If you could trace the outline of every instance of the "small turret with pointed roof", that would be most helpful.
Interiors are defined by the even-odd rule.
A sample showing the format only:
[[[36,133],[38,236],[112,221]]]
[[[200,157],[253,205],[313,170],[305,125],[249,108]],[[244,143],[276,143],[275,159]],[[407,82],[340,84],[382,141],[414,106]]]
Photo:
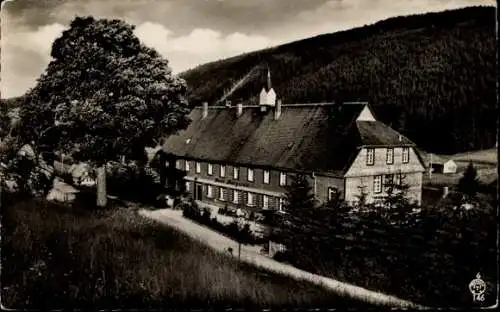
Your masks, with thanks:
[[[259,104],[263,106],[270,106],[274,107],[276,104],[276,94],[273,88],[272,89],[271,75],[270,70],[268,65],[267,67],[267,78],[266,85],[263,87],[259,96]]]

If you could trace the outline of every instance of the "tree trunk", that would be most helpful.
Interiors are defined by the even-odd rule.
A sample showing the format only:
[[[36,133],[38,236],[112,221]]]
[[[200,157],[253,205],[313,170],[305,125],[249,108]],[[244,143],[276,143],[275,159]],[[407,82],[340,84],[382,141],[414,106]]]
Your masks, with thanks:
[[[97,168],[97,203],[96,203],[98,207],[105,207],[107,206],[107,202],[106,181],[106,164],[103,164]]]

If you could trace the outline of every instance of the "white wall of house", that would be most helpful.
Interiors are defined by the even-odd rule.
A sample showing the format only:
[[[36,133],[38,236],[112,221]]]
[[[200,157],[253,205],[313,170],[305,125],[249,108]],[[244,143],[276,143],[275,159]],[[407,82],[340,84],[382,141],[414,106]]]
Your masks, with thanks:
[[[387,195],[386,190],[384,187],[385,176],[382,176],[381,181],[382,184],[379,192],[376,191],[375,186],[375,176],[366,176],[362,177],[354,177],[346,178],[346,190],[345,201],[352,204],[358,201],[362,191],[366,193],[366,203],[374,203]],[[422,182],[423,174],[419,172],[404,173],[404,183],[409,186],[407,197],[411,201],[420,205],[422,198]]]
[[[450,161],[445,162],[443,166],[443,173],[456,173],[457,169],[457,165],[456,164],[453,160],[448,160]]]
[[[363,110],[361,112],[356,120],[359,121],[375,121],[375,119],[371,111],[368,106],[365,106]]]
[[[422,190],[422,177],[425,169],[413,148],[409,148],[409,156],[407,164],[403,162],[403,147],[397,147],[393,149],[393,162],[388,162],[387,155],[387,148],[374,148],[373,164],[367,164],[368,153],[366,148],[360,149],[358,154],[345,175],[345,200],[348,202],[356,202],[362,188],[366,194],[368,202],[374,202],[377,198],[385,195],[383,184],[387,175],[396,175],[401,174],[406,177],[405,181],[410,187],[408,191],[408,197],[420,203]],[[381,192],[378,192],[376,185],[377,176],[382,186]]]

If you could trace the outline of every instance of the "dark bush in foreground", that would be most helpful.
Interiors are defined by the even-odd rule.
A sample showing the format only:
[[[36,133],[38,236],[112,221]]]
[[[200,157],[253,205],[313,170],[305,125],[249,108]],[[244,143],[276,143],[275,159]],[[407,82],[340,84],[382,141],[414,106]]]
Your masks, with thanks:
[[[321,288],[280,276],[236,262],[232,257],[219,254],[178,232],[133,214],[130,210],[120,209],[97,214],[81,207],[73,207],[41,201],[11,202],[3,209],[2,226],[2,265],[1,269],[2,303],[4,307],[20,309],[36,308],[43,309],[74,308],[104,309],[117,308],[158,308],[180,306],[194,308],[216,307],[220,308],[235,307],[256,308],[271,307],[360,307],[358,303],[339,298]]]
[[[423,207],[422,213],[413,215],[404,225],[393,224],[375,212],[339,215],[325,224],[325,217],[318,212],[317,218],[309,218],[307,222],[320,224],[307,238],[310,243],[301,247],[300,253],[279,253],[275,255],[276,260],[290,263],[300,268],[319,274],[328,276],[370,289],[390,294],[408,300],[429,306],[456,307],[488,306],[494,304],[496,296],[495,278],[497,274],[496,253],[496,236],[495,209],[484,202],[479,208],[471,210],[456,209],[452,206],[434,207]],[[473,302],[468,286],[479,272],[488,286],[483,305]]]
[[[135,201],[147,204],[156,205],[158,196],[164,192],[164,189],[159,182],[157,175],[158,175],[154,170],[146,171],[142,171],[138,166],[133,163],[130,163],[126,165],[118,163],[109,163],[107,169],[107,190],[110,195],[117,196],[125,200]]]
[[[188,205],[187,203],[182,205],[183,212],[183,216],[199,223],[207,226],[235,240],[244,244],[261,244],[265,242],[264,240],[255,236],[251,231],[248,222],[241,227],[237,220],[225,225],[219,222],[218,222],[216,218],[211,218],[211,214],[210,210],[206,208],[201,210],[194,201]]]

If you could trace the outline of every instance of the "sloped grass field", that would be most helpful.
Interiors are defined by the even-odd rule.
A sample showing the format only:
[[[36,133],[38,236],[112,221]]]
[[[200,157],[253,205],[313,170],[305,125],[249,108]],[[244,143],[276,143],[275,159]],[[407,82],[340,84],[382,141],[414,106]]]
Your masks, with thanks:
[[[498,162],[498,151],[497,148],[487,149],[474,151],[463,153],[456,154],[450,157],[458,163],[462,163],[463,167],[467,165],[469,161],[473,161],[476,164],[481,164],[493,166],[497,166]]]
[[[171,229],[139,216],[131,210],[116,208],[99,212],[90,212],[82,207],[50,203],[39,200],[4,201],[2,221],[2,265],[1,269],[2,301],[3,307],[20,309],[31,308],[53,309],[60,308],[157,308],[176,307],[203,308],[208,306],[221,308],[234,307],[266,308],[307,307],[356,308],[363,307],[361,303],[337,297],[323,288],[264,271],[238,262],[225,255],[218,254],[201,244]]]

